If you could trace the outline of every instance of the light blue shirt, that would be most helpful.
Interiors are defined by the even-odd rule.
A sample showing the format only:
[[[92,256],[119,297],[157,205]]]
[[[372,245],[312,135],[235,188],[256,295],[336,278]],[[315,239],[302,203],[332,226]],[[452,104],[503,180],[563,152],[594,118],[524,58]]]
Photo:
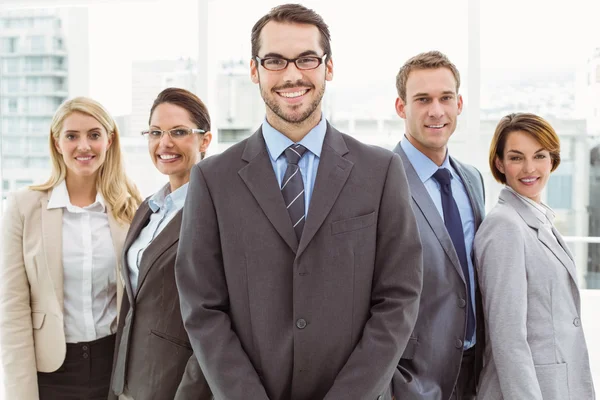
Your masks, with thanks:
[[[401,142],[401,146],[428,192],[442,219],[444,219],[440,185],[433,176],[439,168],[446,168],[450,171],[452,176],[451,185],[452,193],[459,210],[463,228],[468,265],[471,294],[470,299],[474,310],[476,309],[475,302],[475,286],[473,261],[471,257],[475,232],[475,220],[470,200],[463,182],[458,174],[451,164],[447,153],[444,162],[439,167],[429,158],[422,153],[412,145],[406,137]],[[473,338],[465,338],[465,349],[472,347],[476,342],[475,333]]]
[[[145,249],[151,244],[154,239],[183,207],[188,189],[189,184],[188,182],[171,193],[169,183],[156,193],[148,200],[148,204],[152,212],[149,222],[140,232],[140,233],[128,250],[126,260],[133,293],[137,291],[140,263]]]
[[[298,143],[302,145],[308,150],[303,155],[298,164],[301,172],[305,191],[305,215],[308,216],[309,205],[316,178],[320,157],[327,126],[326,118],[322,118],[318,125],[316,126]],[[284,174],[287,168],[288,163],[284,153],[285,149],[294,143],[294,142],[271,126],[265,119],[262,125],[262,131],[270,158],[279,186],[281,187]]]

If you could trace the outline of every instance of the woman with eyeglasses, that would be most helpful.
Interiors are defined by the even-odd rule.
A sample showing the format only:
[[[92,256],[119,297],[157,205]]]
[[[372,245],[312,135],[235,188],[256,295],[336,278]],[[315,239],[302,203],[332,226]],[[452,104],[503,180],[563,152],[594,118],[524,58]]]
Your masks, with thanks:
[[[194,355],[186,332],[183,325],[174,271],[182,214],[192,167],[201,160],[212,139],[209,113],[203,102],[195,95],[185,89],[169,88],[161,92],[155,100],[150,111],[149,128],[141,133],[146,137],[151,159],[158,170],[169,178],[169,182],[156,193],[145,200],[135,214],[124,245],[124,271],[125,293],[120,313],[110,398],[124,400],[145,400],[156,399],[197,400],[212,399],[211,393]]]
[[[55,113],[50,126],[49,143],[52,166],[51,176],[45,183],[18,191],[8,197],[4,217],[0,272],[0,347],[5,390],[3,398],[13,400],[105,400],[109,390],[113,359],[118,310],[123,288],[118,269],[122,247],[128,227],[141,200],[139,193],[124,172],[117,125],[104,107],[92,99],[80,97],[65,101]]]

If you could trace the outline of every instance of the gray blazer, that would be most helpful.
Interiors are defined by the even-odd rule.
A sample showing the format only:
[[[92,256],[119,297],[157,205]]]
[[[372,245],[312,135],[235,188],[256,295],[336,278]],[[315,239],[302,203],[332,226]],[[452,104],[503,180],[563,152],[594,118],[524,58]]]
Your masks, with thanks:
[[[488,336],[485,354],[485,364],[481,379],[478,400],[526,399],[531,400],[591,400],[595,398],[586,344],[580,318],[580,298],[576,281],[577,277],[572,255],[557,230],[552,228],[555,237],[543,227],[534,210],[507,188],[501,191],[498,203],[488,215],[476,235],[475,250]]]
[[[393,151],[401,156],[406,172],[412,195],[412,204],[416,217],[424,253],[424,272],[423,289],[420,301],[419,314],[415,329],[400,361],[400,366],[409,371],[413,379],[410,383],[395,385],[396,400],[448,400],[451,396],[460,370],[467,317],[466,297],[467,289],[460,262],[443,221],[428,192],[399,143]],[[484,215],[484,189],[481,175],[477,169],[450,158],[450,162],[462,179],[469,197],[475,220],[475,230],[479,227]],[[476,290],[477,343],[475,349],[476,359],[473,375],[477,377],[481,369],[484,344],[484,325],[479,290]],[[470,391],[475,392],[476,379]]]
[[[193,168],[184,211],[176,267],[176,275],[184,321],[192,346],[216,399],[288,400],[343,399],[388,400],[392,398],[391,381],[416,320],[422,281],[422,251],[405,174],[399,157],[384,149],[363,144],[328,125],[304,231],[298,242],[277,181],[261,131],[218,155],[208,158]]]
[[[211,400],[212,395],[195,357],[182,321],[178,294],[175,282],[174,268],[182,216],[182,211],[178,212],[145,250],[141,259],[137,292],[133,293],[126,256],[127,252],[142,230],[148,223],[152,213],[147,199],[140,206],[135,215],[126,238],[123,253],[124,266],[122,272],[126,295],[123,297],[119,317],[112,379],[109,400],[117,398],[127,388],[128,393],[134,400]]]

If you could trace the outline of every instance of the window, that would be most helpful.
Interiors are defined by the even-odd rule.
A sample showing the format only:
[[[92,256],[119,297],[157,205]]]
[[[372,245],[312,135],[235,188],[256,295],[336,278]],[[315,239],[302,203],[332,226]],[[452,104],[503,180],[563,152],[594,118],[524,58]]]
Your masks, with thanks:
[[[64,71],[65,69],[65,62],[64,57],[53,57],[52,63],[53,69],[53,70],[60,71]]]
[[[26,86],[27,92],[33,93],[41,91],[40,90],[40,86],[41,78],[39,77],[26,77]]]
[[[0,43],[0,52],[5,53],[13,53],[17,52],[18,37],[9,37],[7,38],[3,38]]]
[[[43,57],[35,56],[31,56],[29,57],[25,57],[25,71],[30,72],[39,72],[43,71],[44,67],[44,59]]]
[[[32,153],[38,154],[42,153],[43,154],[48,154],[49,149],[48,146],[49,146],[47,137],[30,137],[29,139],[30,145],[30,149]]]
[[[42,169],[46,169],[50,167],[50,161],[48,157],[31,157],[29,160],[29,167],[32,168]],[[41,179],[44,177],[40,177],[38,172],[35,177],[36,180]]]
[[[51,118],[35,117],[31,117],[27,119],[29,123],[28,129],[32,134],[45,135],[49,133],[50,126],[51,122]]]
[[[56,37],[54,37],[53,40],[53,46],[54,50],[63,50],[64,48],[63,42],[62,38]]]
[[[16,180],[15,183],[15,190],[17,190],[19,189],[33,184],[33,181],[28,179],[24,180]]]
[[[3,163],[3,167],[9,169],[9,168],[13,168],[17,169],[26,168],[26,166],[25,159],[21,157],[11,157],[5,156],[4,159]]]
[[[219,142],[224,143],[236,143],[246,138],[251,135],[253,131],[246,129],[221,129],[219,132]]]
[[[43,36],[32,36],[28,38],[29,40],[29,48],[31,52],[43,52],[45,49],[45,37]]]
[[[14,73],[19,72],[19,59],[15,58],[5,58],[3,62],[4,71],[7,73]]]
[[[12,78],[6,78],[2,80],[2,92],[6,94],[12,94],[14,95],[18,90],[19,92],[19,78],[14,78],[10,77]]]
[[[17,99],[13,98],[9,98],[8,101],[8,112],[11,113],[17,113],[18,111],[18,103]]]
[[[554,173],[549,178],[547,186],[547,202],[548,206],[555,210],[562,209],[568,210],[572,208],[573,177],[569,175],[559,174]]]

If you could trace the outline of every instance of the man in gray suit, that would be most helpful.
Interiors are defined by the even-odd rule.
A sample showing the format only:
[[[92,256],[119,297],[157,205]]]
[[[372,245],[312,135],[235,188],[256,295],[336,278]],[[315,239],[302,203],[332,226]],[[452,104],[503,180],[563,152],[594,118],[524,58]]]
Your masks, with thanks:
[[[251,78],[260,88],[266,107],[266,119],[256,133],[219,155],[204,160],[193,169],[184,211],[176,268],[176,277],[184,322],[191,343],[215,399],[289,400],[348,399],[392,399],[392,378],[402,379],[396,366],[414,328],[422,283],[422,251],[406,178],[400,157],[386,150],[362,144],[332,127],[320,112],[326,82],[333,78],[329,29],[318,14],[300,5],[281,5],[260,19],[252,30]]]
[[[412,195],[412,204],[417,220],[424,252],[424,281],[417,324],[399,364],[414,376],[411,382],[394,384],[397,400],[425,400],[474,399],[481,365],[484,335],[480,299],[472,256],[474,235],[484,216],[484,190],[481,174],[474,167],[460,163],[448,154],[448,140],[455,130],[458,116],[462,110],[463,100],[459,94],[460,76],[455,66],[440,52],[434,51],[420,54],[407,61],[397,75],[398,97],[396,101],[396,109],[399,116],[406,120],[405,138],[393,150],[400,155],[404,164]]]

